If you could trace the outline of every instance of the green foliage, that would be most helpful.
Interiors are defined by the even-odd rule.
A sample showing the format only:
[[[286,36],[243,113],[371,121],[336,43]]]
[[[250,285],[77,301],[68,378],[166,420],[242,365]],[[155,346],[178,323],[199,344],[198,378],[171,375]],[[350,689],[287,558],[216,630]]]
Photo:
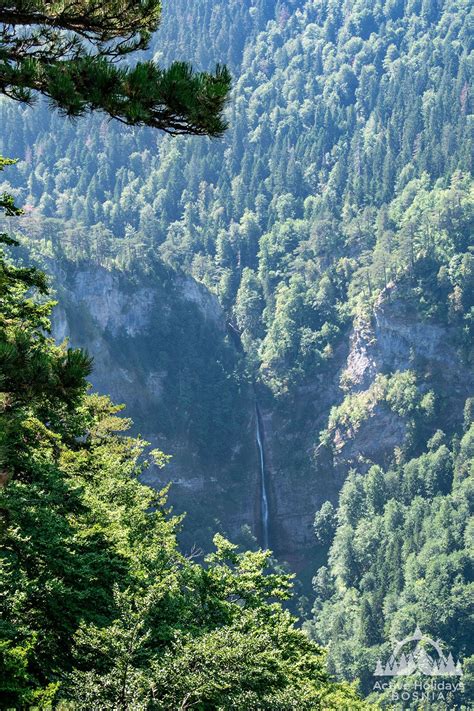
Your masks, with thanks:
[[[471,424],[460,441],[450,449],[443,441],[443,433],[438,432],[430,443],[430,450],[393,470],[384,471],[379,467],[372,467],[368,475],[350,475],[342,490],[337,515],[338,524],[329,554],[329,569],[321,569],[314,581],[317,597],[314,608],[314,620],[306,628],[322,644],[330,644],[329,667],[340,679],[360,678],[364,692],[369,693],[374,683],[373,674],[376,658],[389,658],[392,640],[410,636],[417,625],[434,639],[441,639],[454,656],[465,660],[465,671],[469,672],[470,634],[470,613],[474,592],[470,567],[472,552],[471,526],[472,522],[473,448],[474,429]],[[462,703],[468,704],[470,695],[459,694],[451,699],[451,708],[460,708]],[[389,693],[383,705],[391,709]]]
[[[341,404],[332,408],[330,413],[327,427],[321,434],[321,441],[328,444],[336,431],[345,431],[352,435],[357,432],[364,422],[377,415],[381,407],[388,409],[404,420],[412,434],[416,435],[416,429],[426,421],[434,414],[435,398],[433,391],[427,390],[418,383],[416,373],[412,370],[394,372],[389,376],[378,374],[369,388],[365,391],[350,393],[346,396]]]
[[[0,6],[0,91],[7,96],[21,102],[31,103],[35,93],[43,94],[66,115],[77,118],[87,112],[99,110],[129,125],[147,125],[173,134],[220,135],[227,128],[222,113],[230,87],[230,75],[226,68],[218,65],[214,74],[196,73],[185,62],[176,62],[165,71],[151,61],[142,62],[132,67],[117,66],[117,60],[135,50],[147,48],[151,35],[160,22],[161,3],[155,0],[140,3],[112,0],[98,4],[89,0],[75,0],[71,2],[12,3]]]
[[[167,9],[158,33],[150,42],[154,58],[169,64],[186,49],[196,65],[210,67],[218,56],[229,63],[236,78],[233,102],[227,113],[230,127],[221,143],[161,140],[157,145],[147,135],[121,130],[90,117],[71,132],[57,129],[54,117],[42,111],[18,115],[16,108],[4,108],[9,120],[3,133],[4,149],[22,157],[15,187],[33,209],[75,224],[68,233],[82,233],[81,249],[104,263],[120,238],[127,244],[128,260],[145,262],[149,253],[158,250],[165,261],[203,282],[219,296],[230,320],[238,326],[252,372],[276,394],[291,393],[299,383],[328,374],[351,313],[369,310],[381,294],[400,293],[428,318],[439,318],[456,326],[458,346],[469,356],[472,336],[472,258],[468,249],[472,225],[472,142],[468,127],[472,112],[469,8],[462,0],[450,0],[434,11],[429,3],[383,3],[376,8],[367,0],[348,7],[342,1],[269,3],[176,0]],[[31,151],[29,137],[33,131],[42,150]]]
[[[216,292],[240,337],[250,371],[275,394],[299,438],[309,428],[290,398],[303,383],[325,388],[353,316],[371,319],[374,307],[397,299],[415,318],[443,325],[467,368],[472,364],[473,284],[472,91],[472,51],[469,4],[461,0],[380,3],[289,0],[283,5],[266,1],[175,0],[150,46],[154,59],[164,66],[190,52],[194,65],[212,67],[216,56],[229,63],[237,79],[227,117],[231,127],[221,143],[160,140],[91,117],[67,131],[40,106],[35,113],[2,104],[2,150],[21,157],[11,191],[28,206],[28,242],[50,256],[118,265],[143,276],[136,264],[149,265],[152,252]],[[359,679],[368,692],[377,655],[388,651],[388,639],[412,632],[416,622],[467,659],[469,619],[468,519],[472,470],[471,404],[465,407],[466,431],[461,442],[449,439],[460,414],[445,411],[436,384],[416,361],[405,371],[380,375],[370,389],[349,396],[331,412],[326,440],[338,429],[355,433],[367,419],[383,412],[406,426],[405,451],[394,453],[392,466],[371,466],[365,477],[350,473],[335,516],[326,506],[315,523],[320,540],[338,523],[327,565],[316,573],[315,638],[330,645],[329,668],[346,679]],[[254,599],[247,599],[231,626],[216,624],[227,612],[228,571],[217,562],[217,576],[209,569],[206,585],[220,587],[217,605],[195,593],[195,571],[179,589],[185,623],[154,647],[162,654],[154,679],[139,664],[149,652],[148,600],[140,607],[131,583],[122,584],[121,559],[135,560],[118,532],[128,530],[123,514],[102,518],[117,502],[95,482],[81,485],[98,513],[93,524],[101,535],[118,543],[118,571],[110,571],[95,610],[113,609],[106,620],[84,619],[71,653],[99,660],[97,666],[70,669],[69,683],[86,707],[134,697],[144,704],[155,688],[193,704],[202,689],[201,703],[219,705],[227,693],[235,706],[253,706],[263,684],[276,682],[265,702],[284,709],[292,692],[277,686],[287,667],[276,649],[273,667],[260,643],[284,622],[275,612],[275,627],[245,627],[256,613]],[[183,431],[191,431],[203,450],[221,435],[202,414],[213,409],[226,426],[241,379],[225,376],[241,368],[224,348],[218,355],[227,366],[205,371],[212,333],[205,331],[196,354],[186,350],[183,332],[197,336],[193,316],[176,306],[177,320],[168,328],[157,323],[155,346],[173,338],[184,350],[175,363],[164,347],[160,355],[175,375],[165,405]],[[120,68],[109,78],[98,58],[81,70],[90,89],[90,72],[96,63],[102,80],[129,78],[138,86],[164,87],[166,74]],[[38,642],[33,634],[10,644],[18,688],[26,683]],[[48,77],[56,96],[66,95],[73,111],[88,107],[74,85],[65,88],[54,73]],[[122,95],[128,122],[148,122],[151,105],[138,106]],[[60,438],[82,431],[68,424],[63,434],[56,419],[43,447],[54,454]],[[249,640],[248,655],[261,663],[262,677],[256,680],[245,663],[245,637]],[[299,446],[286,470],[290,478],[303,459],[309,447]],[[99,466],[90,461],[92,471],[121,472],[122,460],[106,465],[106,453]],[[201,378],[212,395],[207,401],[195,402]],[[43,436],[36,423],[26,427],[31,442]],[[57,681],[50,676],[36,683],[44,691]],[[196,76],[182,66],[185,81],[196,87]],[[164,686],[161,670],[173,675],[174,686]],[[339,699],[336,708],[355,708],[355,702]],[[196,377],[184,369],[196,355]],[[47,365],[39,371],[47,382],[54,380]],[[239,688],[231,665],[243,670]],[[203,599],[213,623],[195,601]],[[189,631],[195,617],[205,629]],[[130,670],[124,687],[119,685],[125,667]],[[329,705],[309,696],[314,707]],[[54,500],[66,506],[60,489]]]
[[[19,216],[23,212],[15,206],[13,197],[7,193],[3,193],[0,197],[0,210],[2,210],[6,217]],[[0,172],[6,166],[14,164],[16,161],[9,159],[5,158],[0,155]],[[2,233],[2,243],[7,244],[9,243],[6,235]]]
[[[323,545],[329,544],[332,540],[335,530],[337,521],[336,520],[334,508],[330,501],[326,501],[315,515],[314,528],[316,539]]]
[[[2,253],[0,257],[0,421],[1,425],[0,496],[1,523],[0,596],[0,702],[3,708],[164,709],[188,708],[225,709],[249,708],[368,709],[350,686],[332,682],[325,668],[323,650],[295,626],[296,619],[281,607],[291,592],[291,576],[268,572],[270,552],[240,552],[220,534],[214,538],[216,552],[208,556],[205,567],[181,555],[175,536],[181,520],[166,511],[166,490],[158,493],[138,480],[147,465],[143,458],[147,442],[125,435],[131,424],[105,396],[87,394],[87,380],[92,360],[84,352],[57,345],[48,335],[52,303],[43,301],[48,289],[42,272],[13,266]],[[162,466],[167,458],[154,449],[150,456]],[[4,210],[14,209],[6,199]]]

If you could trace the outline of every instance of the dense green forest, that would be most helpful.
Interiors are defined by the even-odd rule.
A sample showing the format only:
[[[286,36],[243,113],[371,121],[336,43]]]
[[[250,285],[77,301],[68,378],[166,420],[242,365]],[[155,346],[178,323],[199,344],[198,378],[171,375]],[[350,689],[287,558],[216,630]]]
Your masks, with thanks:
[[[161,469],[169,458],[139,437],[126,436],[131,424],[106,395],[88,394],[93,359],[83,350],[70,348],[66,339],[59,346],[51,336],[51,302],[47,276],[34,266],[16,266],[7,252],[20,246],[9,221],[22,215],[9,192],[0,193],[0,211],[7,219],[8,232],[0,233],[0,498],[1,504],[0,631],[0,701],[2,708],[140,709],[233,708],[367,708],[350,686],[332,681],[324,667],[324,651],[295,626],[296,620],[280,605],[289,595],[292,577],[268,572],[270,551],[238,553],[238,547],[217,534],[214,539],[215,551],[200,565],[179,551],[175,535],[182,521],[166,508],[166,489],[157,491],[139,481],[150,459]],[[196,75],[184,64],[163,72],[156,63],[122,69],[113,60],[145,44],[159,19],[160,3],[91,5],[87,2],[60,7],[47,4],[0,6],[0,88],[7,97],[28,102],[33,88],[71,116],[101,108],[114,117],[178,132],[217,134],[225,125],[220,114],[228,76],[226,68],[218,69],[215,75]],[[35,25],[34,31],[15,33],[16,26]],[[0,171],[16,161],[0,157]]]
[[[452,246],[437,238],[437,210],[430,214],[431,191],[465,182],[473,164],[470,139],[472,49],[469,25],[471,14],[468,2],[358,2],[347,7],[343,2],[236,3],[180,2],[165,6],[165,21],[152,48],[153,56],[168,62],[191,48],[191,59],[204,68],[217,56],[227,59],[236,76],[229,114],[230,127],[222,143],[193,138],[178,142],[133,130],[117,130],[98,116],[66,129],[57,116],[8,105],[2,108],[6,130],[2,131],[3,153],[21,158],[13,185],[18,200],[45,215],[95,226],[96,237],[92,244],[81,242],[81,254],[104,260],[112,234],[133,243],[137,258],[149,242],[168,264],[184,269],[215,291],[243,333],[245,345],[264,382],[277,394],[299,381],[310,368],[323,368],[346,318],[348,297],[375,291],[416,265],[422,280],[454,257]],[[399,212],[416,200],[410,221]],[[188,17],[192,27],[178,29],[180,17]],[[464,253],[467,245],[461,238],[454,251]]]
[[[39,338],[42,367],[67,369],[68,391],[21,423],[30,432],[19,451],[38,481],[32,501],[25,482],[7,486],[2,495],[12,498],[11,549],[25,568],[6,590],[6,661],[11,705],[32,703],[32,693],[78,697],[84,707],[110,707],[123,666],[130,668],[126,693],[173,709],[177,699],[203,688],[204,708],[359,708],[347,686],[334,686],[326,679],[319,644],[327,648],[329,672],[341,682],[357,681],[362,693],[385,708],[419,708],[372,692],[376,662],[418,626],[462,661],[464,690],[431,705],[434,709],[468,709],[474,694],[472,522],[474,460],[473,435],[474,224],[473,143],[473,11],[469,0],[230,0],[164,1],[163,20],[145,55],[165,66],[184,57],[200,70],[213,71],[217,60],[228,65],[234,82],[226,114],[229,126],[221,139],[164,136],[149,129],[121,126],[96,113],[70,124],[42,103],[32,109],[0,98],[0,153],[19,157],[0,183],[26,210],[19,227],[21,263],[59,264],[69,276],[82,265],[95,265],[127,275],[133,285],[154,283],[164,305],[145,340],[139,368],[150,369],[158,362],[169,374],[155,428],[166,436],[177,433],[232,493],[220,521],[214,521],[221,490],[212,483],[190,516],[193,530],[186,540],[205,545],[213,524],[226,531],[238,496],[244,497],[253,461],[248,453],[229,465],[233,449],[248,448],[248,424],[254,391],[274,431],[266,440],[272,452],[271,537],[277,551],[300,550],[282,526],[281,499],[293,492],[313,503],[314,535],[304,554],[314,589],[300,601],[306,639],[281,607],[264,601],[289,585],[285,577],[262,576],[266,554],[239,553],[221,537],[205,568],[184,558],[175,541],[179,521],[165,514],[165,500],[137,482],[143,443],[113,432],[126,423],[106,399],[84,393],[87,365],[76,351],[65,353],[38,334],[50,311],[17,298],[14,309],[27,302],[30,342]],[[199,282],[218,297],[229,332],[222,337],[179,297],[182,274]],[[65,543],[69,582],[52,576],[47,595],[40,594],[57,540]],[[139,357],[124,339],[114,345],[118,366]],[[57,688],[56,654],[68,638],[65,677]],[[94,594],[81,582],[103,564],[106,572]],[[136,629],[137,639],[130,664],[122,655]],[[354,362],[362,354],[369,364],[360,379]],[[44,531],[31,551],[28,531]],[[158,553],[145,542],[144,533],[159,542]],[[59,405],[65,421],[48,420]],[[177,686],[169,691],[163,679],[171,673]],[[140,429],[149,410],[138,411]],[[71,618],[57,618],[64,604]],[[238,679],[228,670],[243,665]],[[40,493],[51,487],[51,503]],[[159,565],[158,581],[149,571]]]
[[[472,562],[472,515],[474,450],[473,399],[467,401],[463,436],[450,442],[439,429],[429,441],[426,453],[385,471],[374,465],[364,477],[352,472],[342,489],[337,513],[328,506],[316,516],[316,532],[320,537],[332,529],[334,538],[329,552],[328,565],[320,568],[314,580],[317,597],[313,612],[314,620],[306,625],[311,636],[330,647],[330,669],[342,678],[359,678],[365,693],[373,688],[376,659],[390,656],[390,639],[403,639],[410,627],[435,632],[455,657],[464,659],[464,684],[469,695],[473,690],[472,623],[470,618],[474,593]],[[466,697],[459,693],[446,700],[446,708],[458,708]]]
[[[178,551],[175,533],[181,522],[166,510],[166,490],[158,492],[138,482],[146,463],[142,456],[147,443],[125,435],[130,425],[106,396],[86,394],[92,359],[83,351],[56,344],[48,334],[51,308],[45,275],[36,269],[14,267],[0,252],[0,299],[1,407],[0,412],[1,590],[0,695],[2,708],[70,708],[74,709],[281,708],[365,708],[350,687],[331,682],[324,667],[324,651],[293,626],[295,621],[279,602],[289,597],[290,577],[266,572],[270,552],[242,553],[219,534],[214,539],[216,550],[201,566]],[[158,466],[164,466],[167,457],[156,449],[149,454]],[[4,194],[1,207],[14,215],[13,202]],[[0,242],[11,247],[14,241],[3,233]]]

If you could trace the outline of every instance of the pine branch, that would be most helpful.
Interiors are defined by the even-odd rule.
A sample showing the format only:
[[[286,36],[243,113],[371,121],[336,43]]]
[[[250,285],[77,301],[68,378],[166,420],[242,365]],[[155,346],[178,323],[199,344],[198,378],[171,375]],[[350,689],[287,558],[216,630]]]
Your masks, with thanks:
[[[183,134],[220,136],[226,128],[223,112],[232,80],[226,68],[217,66],[215,73],[195,73],[187,63],[177,62],[165,70],[151,62],[141,62],[131,68],[120,66],[116,60],[132,51],[146,48],[151,34],[159,24],[161,5],[158,0],[106,0],[62,0],[58,2],[40,2],[36,0],[19,0],[18,2],[0,3],[0,93],[20,102],[32,103],[36,93],[49,97],[52,105],[71,117],[77,117],[91,111],[102,111],[122,123],[137,126],[144,125],[160,129],[172,135]]]

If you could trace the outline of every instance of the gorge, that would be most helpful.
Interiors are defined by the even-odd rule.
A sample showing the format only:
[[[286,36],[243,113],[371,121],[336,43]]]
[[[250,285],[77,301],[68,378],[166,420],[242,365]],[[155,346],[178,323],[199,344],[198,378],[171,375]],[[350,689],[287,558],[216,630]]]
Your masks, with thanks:
[[[222,138],[157,136],[151,129],[112,123],[96,112],[71,125],[42,103],[32,108],[0,98],[0,154],[19,158],[2,176],[0,193],[12,193],[25,214],[14,218],[20,247],[10,250],[18,266],[37,265],[50,275],[55,300],[51,329],[56,342],[83,348],[93,356],[92,390],[125,405],[122,420],[133,419],[131,434],[148,441],[142,456],[151,466],[134,475],[160,493],[170,483],[168,504],[180,520],[176,527],[182,556],[201,560],[215,548],[215,535],[229,537],[226,551],[272,549],[271,572],[281,567],[295,574],[296,600],[308,638],[328,648],[328,673],[358,684],[364,695],[371,695],[374,660],[388,656],[392,639],[402,639],[419,626],[463,659],[468,682],[474,668],[469,609],[472,592],[472,484],[474,392],[474,186],[472,178],[473,65],[472,8],[463,0],[180,0],[163,2],[163,21],[144,56],[166,66],[185,55],[200,70],[213,70],[216,61],[228,63],[234,81],[225,114],[229,125]],[[66,453],[64,468],[80,469],[82,453]],[[149,453],[157,448],[171,457],[164,468]],[[55,450],[54,437],[45,445],[46,457]],[[448,701],[453,708],[463,708],[458,696]],[[214,578],[206,590],[220,587]]]
[[[360,398],[373,391],[377,378],[386,373],[409,372],[414,366],[423,392],[433,389],[443,408],[443,427],[454,431],[461,423],[465,394],[473,390],[472,370],[456,349],[456,329],[434,319],[429,324],[392,288],[379,300],[371,316],[357,319],[341,338],[332,360],[331,370],[296,389],[283,406],[260,387],[257,396],[248,380],[237,375],[243,354],[235,339],[229,338],[225,315],[214,296],[193,280],[157,265],[155,272],[141,279],[140,290],[122,271],[63,262],[59,270],[52,261],[46,264],[61,305],[53,313],[53,333],[59,341],[68,336],[73,344],[94,353],[95,366],[91,379],[95,389],[127,403],[125,414],[135,421],[135,431],[173,457],[164,471],[152,469],[145,479],[158,488],[171,481],[170,497],[176,512],[187,512],[183,533],[186,547],[208,547],[216,519],[234,539],[246,540],[245,527],[261,545],[269,544],[279,558],[287,561],[303,578],[312,574],[317,547],[313,532],[314,514],[326,500],[336,504],[339,490],[352,467],[366,472],[371,463],[385,465],[406,439],[407,416],[391,410],[382,395],[369,399],[365,416],[356,427],[332,420],[323,444],[317,434],[327,428],[331,410],[350,398]],[[214,411],[217,418],[208,423],[209,430],[218,433],[216,448],[200,450],[201,431],[164,412],[178,391],[191,391],[194,409],[209,395],[209,381],[214,381],[215,393],[210,410],[189,409],[190,422],[200,421]],[[216,353],[223,367],[213,368]]]
[[[351,467],[366,471],[369,462],[386,463],[395,447],[403,447],[407,430],[399,417],[376,404],[378,430],[371,415],[358,429],[328,428],[331,409],[359,392],[368,392],[377,375],[413,369],[425,389],[433,386],[455,429],[463,406],[450,389],[452,368],[469,373],[465,354],[446,353],[441,337],[427,354],[424,339],[435,332],[456,343],[461,337],[447,315],[449,292],[461,288],[462,268],[448,261],[466,250],[469,219],[469,156],[464,149],[469,110],[454,111],[467,79],[466,51],[454,38],[463,36],[464,15],[448,5],[429,23],[410,8],[397,14],[388,5],[369,21],[371,34],[354,23],[359,11],[334,15],[334,31],[328,25],[333,8],[296,1],[276,10],[271,3],[217,3],[181,1],[167,8],[154,47],[172,60],[182,44],[193,47],[193,60],[205,68],[211,60],[209,52],[227,58],[236,78],[227,133],[221,142],[157,138],[135,129],[113,127],[92,116],[72,129],[41,107],[31,111],[2,103],[6,129],[1,136],[3,153],[20,156],[10,187],[27,209],[24,228],[30,254],[51,271],[62,307],[55,318],[55,333],[95,354],[94,387],[124,402],[138,432],[173,456],[165,472],[153,470],[150,481],[160,487],[170,478],[173,506],[188,512],[186,544],[208,548],[216,523],[239,540],[246,526],[258,541],[264,512],[261,458],[252,428],[255,415],[250,383],[256,380],[265,447],[272,545],[277,555],[310,578],[320,551],[313,535],[313,516],[326,500],[336,504],[339,491]],[[417,61],[416,41],[425,41],[426,74],[417,76],[417,96],[412,91]],[[390,302],[398,303],[397,330],[389,317],[380,325],[378,313],[391,313]],[[430,51],[430,41],[447,36],[443,57]],[[381,106],[398,106],[399,95],[405,97],[399,111],[384,115]],[[433,136],[443,130],[446,138],[437,154]],[[429,235],[441,228],[442,249]],[[455,235],[444,235],[450,222],[457,225]],[[435,290],[438,269],[448,272]],[[347,62],[356,69],[358,88],[349,72]],[[431,129],[435,114],[444,128]],[[179,18],[194,18],[185,29]],[[307,66],[320,67],[308,78]],[[238,344],[227,323],[235,325]],[[416,246],[406,248],[411,234]]]

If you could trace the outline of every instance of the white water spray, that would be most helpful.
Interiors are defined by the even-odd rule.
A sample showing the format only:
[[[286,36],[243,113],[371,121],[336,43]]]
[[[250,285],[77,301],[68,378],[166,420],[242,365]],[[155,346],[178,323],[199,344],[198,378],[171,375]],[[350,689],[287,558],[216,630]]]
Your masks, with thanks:
[[[259,453],[260,467],[260,475],[261,499],[260,503],[263,539],[262,543],[264,549],[269,549],[269,509],[266,482],[265,461],[263,443],[262,439],[260,421],[260,416],[257,405],[256,407],[256,439]]]

